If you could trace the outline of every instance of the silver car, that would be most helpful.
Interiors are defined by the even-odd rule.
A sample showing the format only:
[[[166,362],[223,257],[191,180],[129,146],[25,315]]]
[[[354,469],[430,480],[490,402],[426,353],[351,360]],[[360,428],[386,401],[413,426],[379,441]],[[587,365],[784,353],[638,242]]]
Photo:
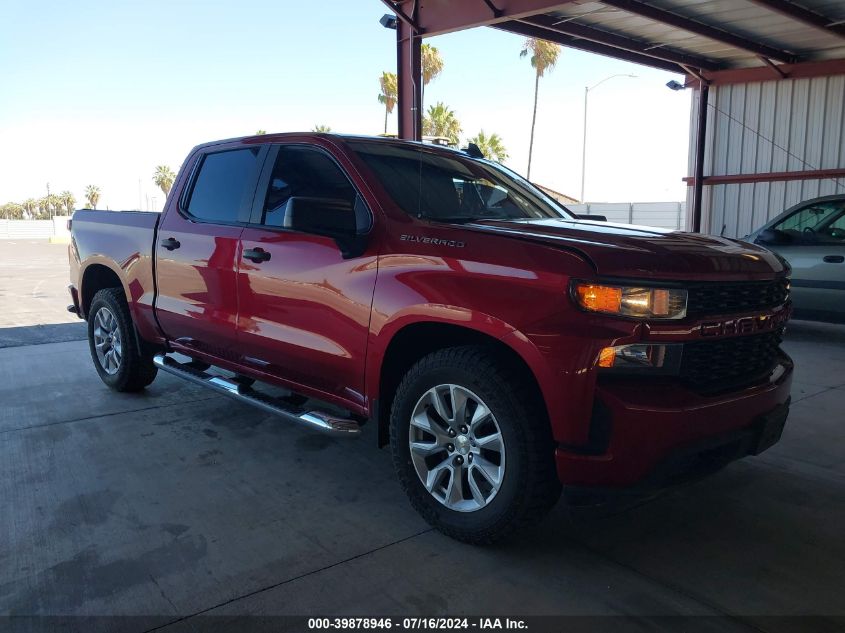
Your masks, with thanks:
[[[833,195],[806,201],[792,207],[747,237],[746,240],[763,246],[783,256],[792,265],[792,297],[796,318],[845,323],[845,195]]]

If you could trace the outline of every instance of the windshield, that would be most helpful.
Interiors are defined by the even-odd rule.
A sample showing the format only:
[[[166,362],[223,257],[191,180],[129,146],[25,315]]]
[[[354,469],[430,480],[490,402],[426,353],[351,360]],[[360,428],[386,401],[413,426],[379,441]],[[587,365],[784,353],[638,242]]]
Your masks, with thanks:
[[[410,215],[441,221],[468,221],[488,219],[572,218],[570,214],[560,205],[519,176],[489,161],[474,159],[457,153],[453,155],[420,147],[369,141],[349,141],[348,145],[373,171],[396,204]]]

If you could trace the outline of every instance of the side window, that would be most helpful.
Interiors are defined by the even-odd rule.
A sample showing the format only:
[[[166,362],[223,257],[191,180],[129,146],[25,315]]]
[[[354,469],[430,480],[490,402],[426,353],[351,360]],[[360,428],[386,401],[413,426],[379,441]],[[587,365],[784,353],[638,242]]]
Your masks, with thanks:
[[[840,213],[839,218],[836,218],[829,224],[825,227],[824,234],[828,241],[845,242],[845,211]]]
[[[320,150],[299,146],[282,146],[279,150],[271,175],[262,215],[262,224],[266,226],[281,227],[286,226],[286,212],[289,200],[294,197],[304,203],[318,200],[323,204],[336,204],[344,208],[349,208],[351,215],[356,206],[362,204],[354,188],[344,173],[330,157]]]
[[[831,201],[810,205],[794,213],[772,227],[774,229],[788,234],[797,239],[807,238],[812,236],[823,227],[842,209],[843,202]]]
[[[204,156],[194,181],[186,209],[189,215],[201,221],[227,223],[238,221],[240,211],[249,203],[254,190],[254,179],[259,151],[257,147],[212,153]]]

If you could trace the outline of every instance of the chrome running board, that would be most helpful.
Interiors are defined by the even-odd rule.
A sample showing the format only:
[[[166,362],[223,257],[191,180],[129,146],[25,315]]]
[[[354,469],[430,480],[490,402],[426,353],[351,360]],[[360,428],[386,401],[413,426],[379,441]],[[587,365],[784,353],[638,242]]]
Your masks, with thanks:
[[[261,409],[288,419],[311,429],[335,436],[356,437],[361,433],[361,427],[355,420],[343,417],[324,411],[306,409],[289,404],[282,398],[272,397],[245,385],[239,384],[236,380],[210,374],[186,363],[181,363],[163,354],[156,354],[152,360],[159,369]]]

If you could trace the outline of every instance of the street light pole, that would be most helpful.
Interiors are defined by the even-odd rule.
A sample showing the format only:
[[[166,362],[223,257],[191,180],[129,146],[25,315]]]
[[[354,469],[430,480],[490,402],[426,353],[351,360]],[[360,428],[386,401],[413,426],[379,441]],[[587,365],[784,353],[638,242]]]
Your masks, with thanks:
[[[631,74],[615,74],[606,77],[592,86],[591,87],[585,86],[584,93],[583,133],[582,140],[581,184],[580,199],[581,203],[585,203],[585,186],[587,127],[588,96],[590,91],[593,90],[603,83],[611,79],[618,77],[624,77],[635,78],[638,76]]]

